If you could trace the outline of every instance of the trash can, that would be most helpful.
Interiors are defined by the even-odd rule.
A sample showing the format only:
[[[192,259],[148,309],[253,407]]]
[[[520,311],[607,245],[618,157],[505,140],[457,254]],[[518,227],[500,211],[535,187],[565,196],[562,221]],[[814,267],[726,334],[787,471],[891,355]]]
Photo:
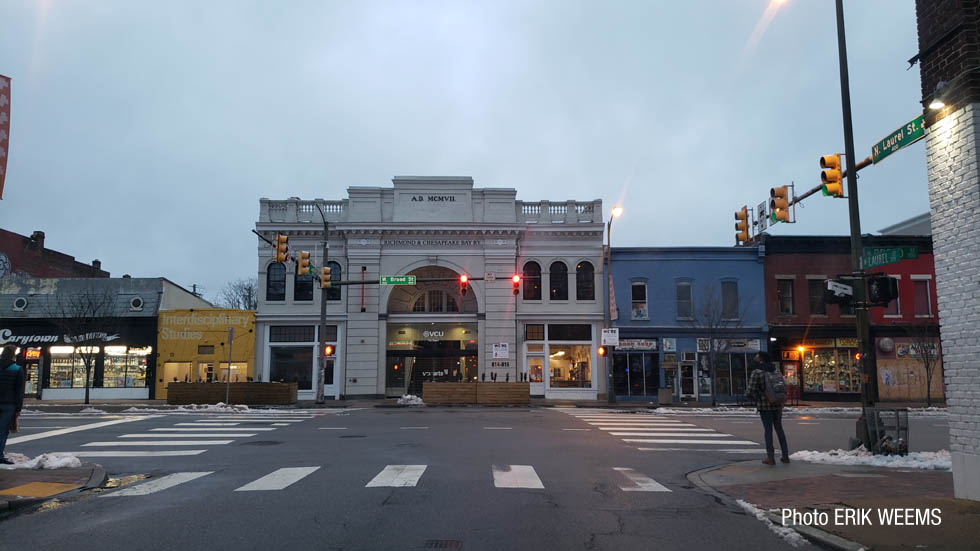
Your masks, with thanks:
[[[872,445],[872,453],[879,455],[907,455],[909,450],[909,433],[908,408],[885,408],[871,407],[866,409],[865,415],[868,431]]]
[[[673,390],[669,388],[659,388],[658,391],[658,405],[672,405]]]

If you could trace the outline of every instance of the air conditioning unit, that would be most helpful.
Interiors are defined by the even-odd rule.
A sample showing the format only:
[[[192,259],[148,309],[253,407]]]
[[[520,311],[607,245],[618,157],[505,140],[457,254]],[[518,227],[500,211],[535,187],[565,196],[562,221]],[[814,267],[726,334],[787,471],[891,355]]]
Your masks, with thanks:
[[[142,297],[134,297],[130,299],[129,307],[130,311],[142,311],[144,306],[144,301]]]
[[[17,297],[13,303],[13,311],[24,311],[28,305],[28,300],[24,297]]]

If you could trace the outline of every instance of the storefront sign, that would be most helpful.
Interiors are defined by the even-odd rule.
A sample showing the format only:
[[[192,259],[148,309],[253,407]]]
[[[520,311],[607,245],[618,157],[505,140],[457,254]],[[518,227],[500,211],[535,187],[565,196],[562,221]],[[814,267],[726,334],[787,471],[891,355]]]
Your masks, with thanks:
[[[619,346],[620,341],[619,336],[619,328],[603,328],[602,331],[601,340],[601,344],[605,346]]]
[[[725,346],[724,350],[731,352],[756,352],[760,350],[760,339],[728,339],[723,346]]]
[[[834,348],[836,344],[835,339],[832,338],[828,339],[811,339],[799,344],[807,349],[814,348]]]
[[[676,338],[663,338],[663,350],[666,352],[676,352]]]
[[[119,334],[110,334],[103,332],[92,332],[73,336],[65,336],[65,343],[84,343],[89,341],[98,340],[105,342],[111,342],[119,339],[120,338]]]
[[[492,359],[509,359],[509,343],[503,342],[505,343],[493,343],[492,348]]]
[[[629,339],[620,339],[617,347],[617,351],[630,351],[634,350],[641,351],[657,351],[657,340]]]
[[[0,345],[7,344],[55,343],[59,342],[59,336],[55,335],[14,335],[10,329],[0,329]]]
[[[858,348],[858,338],[839,338],[835,341],[837,341],[837,348]]]
[[[37,348],[32,348],[25,351],[25,359],[30,360],[39,359],[41,356],[41,350]]]
[[[792,350],[794,351],[782,351],[781,358],[784,361],[799,361],[800,355],[798,351]]]
[[[423,331],[423,337],[427,339],[437,340],[445,336],[445,331]]]

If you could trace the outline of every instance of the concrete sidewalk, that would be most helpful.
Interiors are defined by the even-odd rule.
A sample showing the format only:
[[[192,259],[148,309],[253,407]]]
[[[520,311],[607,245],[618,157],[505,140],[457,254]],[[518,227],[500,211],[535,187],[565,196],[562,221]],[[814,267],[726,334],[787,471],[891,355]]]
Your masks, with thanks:
[[[0,469],[0,518],[35,508],[52,499],[69,497],[83,490],[102,487],[107,481],[106,471],[98,464],[86,463],[76,468],[46,469]]]
[[[775,525],[792,527],[809,539],[825,546],[838,549],[910,550],[914,549],[947,550],[980,549],[980,503],[953,498],[952,472],[817,464],[797,461],[790,464],[763,465],[758,459],[693,472],[687,477],[701,489],[736,507],[736,500],[742,500],[770,513],[769,518]],[[879,514],[906,508],[921,510],[937,508],[941,524],[921,525],[906,526],[882,523]],[[871,510],[863,525],[855,525],[835,510],[846,509]],[[827,514],[799,519],[802,525],[794,525],[791,513],[809,513],[814,512]]]

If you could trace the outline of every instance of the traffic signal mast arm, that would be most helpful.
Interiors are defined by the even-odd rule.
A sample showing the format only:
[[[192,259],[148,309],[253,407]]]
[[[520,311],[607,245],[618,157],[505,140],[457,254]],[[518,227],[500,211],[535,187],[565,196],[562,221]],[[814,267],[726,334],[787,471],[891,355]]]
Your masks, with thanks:
[[[817,193],[821,193],[823,189],[823,183],[798,196],[792,198],[789,202],[788,206],[794,205],[806,198]],[[872,164],[872,157],[868,155],[868,157],[857,163],[855,167],[855,171],[858,171]],[[847,174],[847,170],[843,170],[841,173],[841,181],[843,181]]]

